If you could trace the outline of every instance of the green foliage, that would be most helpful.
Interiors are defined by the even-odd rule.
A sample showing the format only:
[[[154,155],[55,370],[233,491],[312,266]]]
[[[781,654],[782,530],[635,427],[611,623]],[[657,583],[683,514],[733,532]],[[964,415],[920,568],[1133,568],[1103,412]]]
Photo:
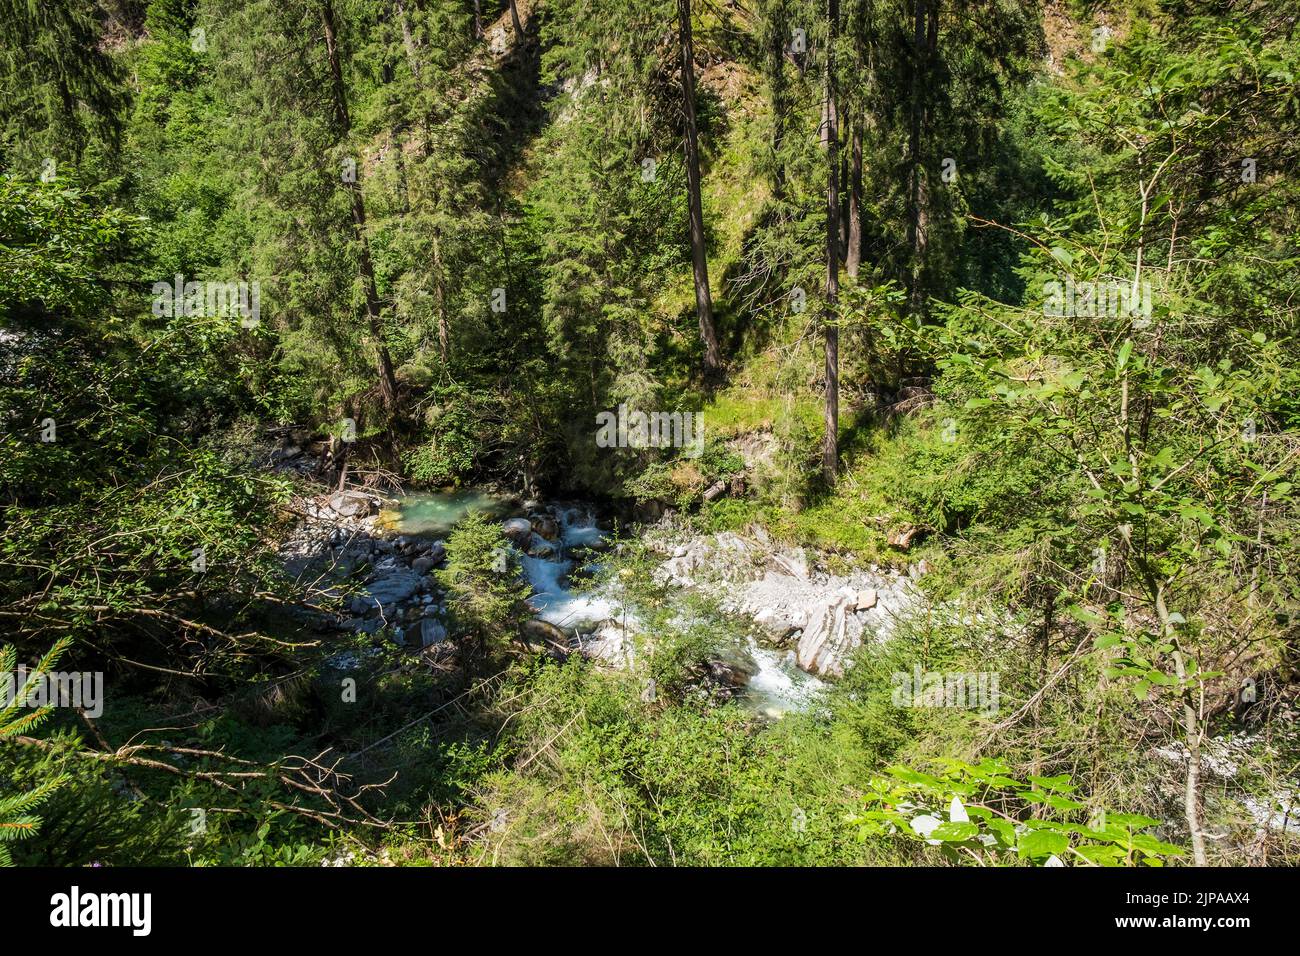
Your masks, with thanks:
[[[807,726],[756,733],[750,717],[736,707],[684,708],[644,703],[639,682],[611,680],[577,662],[564,667],[545,666],[527,676],[527,701],[509,725],[508,743],[516,770],[491,774],[484,784],[483,815],[493,824],[483,859],[505,864],[738,865],[797,865],[862,862],[861,849],[838,821],[848,809],[841,789],[856,764],[851,756],[824,745],[824,737]],[[545,757],[528,760],[546,746]]]
[[[154,328],[104,283],[138,247],[140,220],[114,207],[103,207],[79,190],[6,180],[0,188],[0,208],[13,257],[5,273],[2,310],[13,337],[9,364],[0,380],[0,471],[9,507],[0,540],[0,589],[13,636],[33,647],[71,631],[110,644],[118,635],[139,636],[134,626],[144,618],[181,624],[190,619],[195,593],[252,592],[269,584],[265,537],[276,505],[287,497],[287,481],[250,472],[248,443],[234,423],[239,401],[249,401],[217,355],[238,331],[237,319],[207,319],[219,329],[175,319],[167,329]],[[224,418],[236,435],[218,430]]]
[[[184,865],[185,846],[192,819],[184,807],[155,804],[139,800],[118,770],[78,754],[84,745],[78,734],[64,726],[42,736],[50,750],[21,745],[5,746],[5,767],[0,773],[0,785],[22,791],[57,777],[65,781],[47,797],[41,808],[40,838],[13,846],[14,862],[20,866],[131,866],[146,861],[160,865]]]
[[[436,405],[431,406],[426,414],[430,436],[424,443],[406,453],[406,470],[413,480],[424,485],[440,486],[455,485],[472,473],[479,451],[487,442],[482,418],[472,401],[462,390],[447,390],[435,396]]]
[[[521,618],[528,588],[520,582],[518,558],[499,527],[481,512],[471,512],[456,525],[447,541],[446,567],[437,572],[439,581],[448,592],[449,607],[457,624],[478,637],[481,655],[492,655],[507,638],[515,625]]]
[[[726,376],[702,382],[688,236],[677,10],[665,0],[553,0],[529,6],[530,31],[493,50],[464,0],[158,0],[127,4],[0,2],[0,627],[25,655],[73,634],[79,658],[111,672],[125,693],[95,729],[116,744],[156,731],[212,753],[164,773],[82,753],[98,746],[67,721],[39,747],[4,742],[0,837],[31,833],[39,800],[43,839],[0,845],[22,864],[304,865],[374,839],[279,810],[284,793],[269,771],[292,753],[335,747],[359,782],[400,776],[370,808],[405,821],[386,838],[397,859],[530,863],[833,864],[920,862],[1160,864],[1181,852],[1153,834],[1173,772],[1132,741],[1208,738],[1244,675],[1287,684],[1297,603],[1294,433],[1300,422],[1296,336],[1300,71],[1291,10],[1187,0],[1108,7],[1111,43],[1089,50],[1094,4],[841,0],[834,44],[846,205],[859,214],[861,268],[840,270],[840,482],[820,488],[827,173],[821,113],[830,36],[826,7],[803,0],[703,6],[694,11],[707,254]],[[925,565],[920,612],[860,649],[855,665],[806,712],[768,723],[703,676],[720,659],[741,658],[752,635],[710,601],[657,586],[649,550],[622,541],[595,576],[635,601],[641,625],[631,673],[506,653],[526,610],[518,550],[481,514],[455,527],[439,577],[455,625],[452,641],[416,656],[376,638],[311,630],[341,589],[286,579],[278,553],[293,492],[320,491],[267,472],[269,423],[313,456],[347,417],[358,425],[347,476],[437,486],[490,482],[534,496],[576,493],[673,506],[695,531],[764,529],[783,542],[816,546],[830,570]],[[916,666],[997,672],[1014,711],[986,762],[991,715],[893,704],[890,680]],[[702,413],[709,441],[701,456],[596,446],[594,416],[621,405]],[[248,330],[231,316],[155,315],[148,289],[174,279],[260,282],[264,322]],[[260,768],[236,794],[185,771],[220,768],[219,751]],[[350,653],[366,707],[342,703],[331,659]],[[1219,794],[1202,791],[1205,813],[1254,830]],[[1293,750],[1266,748],[1272,776],[1284,779]],[[216,807],[205,833],[191,833],[189,811]]]
[[[32,685],[51,671],[71,642],[65,638],[56,642],[53,646],[28,673],[21,685],[16,682],[17,651],[13,646],[0,647],[0,677],[12,682],[13,697],[8,698],[9,688],[5,688],[5,699],[0,701],[0,743],[6,738],[27,734],[50,716],[52,705],[29,710],[26,703]],[[38,807],[60,786],[68,782],[69,776],[60,772],[47,775],[33,788],[10,795],[0,792],[0,866],[12,866],[12,858],[7,843],[32,837],[39,831],[41,820],[31,812]]]
[[[704,492],[716,482],[728,482],[743,471],[744,463],[740,456],[719,445],[706,445],[702,453],[696,458],[681,456],[665,461],[654,462],[639,474],[625,482],[624,489],[627,496],[638,502],[655,501],[667,502],[679,508],[686,509],[698,506],[703,500]]]
[[[0,165],[8,172],[33,178],[43,173],[58,175],[60,163],[72,165],[80,162],[93,144],[110,150],[117,145],[124,104],[119,66],[98,42],[98,6],[90,0],[73,0],[52,5],[32,0],[6,0],[0,7],[0,86],[6,93],[0,108]]]
[[[1105,866],[1163,866],[1167,858],[1180,856],[1184,851],[1145,832],[1162,821],[1139,815],[1098,811],[1088,823],[1069,822],[1088,810],[1068,776],[1015,778],[1008,764],[988,758],[976,765],[945,759],[936,775],[896,765],[869,783],[865,810],[849,822],[857,826],[860,839],[898,835],[940,847],[943,857],[953,863],[972,861],[979,865],[1020,862],[1035,865],[1067,865],[1066,861]]]

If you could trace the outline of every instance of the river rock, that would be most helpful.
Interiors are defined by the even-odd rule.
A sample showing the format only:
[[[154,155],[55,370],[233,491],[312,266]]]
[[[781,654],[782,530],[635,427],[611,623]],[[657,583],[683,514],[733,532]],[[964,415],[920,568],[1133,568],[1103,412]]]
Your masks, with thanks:
[[[337,492],[329,498],[329,508],[342,517],[361,517],[368,516],[376,512],[375,502],[367,495],[355,492]]]
[[[534,533],[529,537],[528,546],[526,552],[530,557],[548,557],[556,552],[557,545],[543,537],[538,533]]]
[[[633,520],[638,523],[645,524],[651,524],[661,519],[668,510],[667,503],[656,499],[641,501],[637,501],[633,508]]]
[[[449,634],[443,622],[433,617],[424,617],[420,623],[420,638],[422,647],[426,647],[444,642]]]
[[[774,553],[769,560],[770,567],[779,572],[796,578],[805,580],[809,578],[809,566],[806,554],[802,548],[796,548],[790,551]]]
[[[653,573],[655,580],[660,583],[685,588],[693,587],[695,583],[695,570],[701,565],[702,557],[698,551],[685,551],[681,554],[674,556],[657,567]]]
[[[432,570],[436,563],[431,557],[426,556],[422,556],[415,559],[412,563],[411,567],[413,572],[419,575],[426,575]]]
[[[750,617],[761,630],[760,640],[779,647],[796,642],[795,664],[807,672],[822,677],[841,677],[854,652],[867,639],[880,642],[890,636],[897,620],[908,615],[925,600],[908,575],[883,571],[879,567],[836,574],[816,567],[813,555],[799,547],[779,547],[767,534],[751,528],[743,537],[732,532],[682,539],[667,525],[662,533],[646,535],[647,546],[666,557],[653,571],[654,580],[664,585],[694,589],[717,598],[721,610]]]
[[[539,619],[530,619],[523,622],[520,627],[521,633],[527,642],[567,647],[569,642],[567,636],[561,628],[549,622]]]
[[[419,589],[422,577],[409,569],[386,569],[366,585],[369,607],[379,607],[386,616],[391,616],[398,604],[411,598]]]
[[[511,542],[521,547],[526,546],[533,532],[532,524],[525,518],[511,518],[502,523],[502,531]]]
[[[549,541],[554,541],[559,537],[560,531],[559,523],[554,517],[544,514],[530,516],[530,522],[533,530],[536,534]]]
[[[734,532],[726,531],[718,533],[715,537],[716,547],[720,550],[744,554],[751,551],[755,545]]]
[[[753,616],[754,621],[776,642],[782,642],[793,633],[803,628],[806,616],[801,609],[786,607],[762,607]]]
[[[1261,799],[1252,795],[1246,795],[1241,798],[1243,804],[1254,820],[1259,830],[1283,832],[1300,833],[1300,803],[1293,793],[1284,789],[1273,793],[1269,799]]]
[[[854,599],[841,592],[836,592],[815,605],[809,614],[808,621],[796,650],[796,662],[800,668],[815,675],[826,677],[842,677],[847,660],[861,643],[862,625],[850,612]]]
[[[732,689],[744,688],[758,669],[756,662],[746,655],[730,655],[725,657],[720,656],[711,658],[707,661],[708,675],[713,682]]]
[[[615,621],[606,621],[596,632],[593,637],[582,644],[582,653],[588,658],[611,667],[622,669],[632,668],[635,658],[635,647],[632,632]]]

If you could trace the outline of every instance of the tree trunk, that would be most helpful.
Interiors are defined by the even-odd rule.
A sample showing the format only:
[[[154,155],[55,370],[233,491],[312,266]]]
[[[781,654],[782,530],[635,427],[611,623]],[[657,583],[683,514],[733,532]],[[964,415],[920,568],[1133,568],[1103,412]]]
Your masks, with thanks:
[[[1200,821],[1199,798],[1199,782],[1201,758],[1201,725],[1191,685],[1187,681],[1186,666],[1174,625],[1170,619],[1162,585],[1155,588],[1155,606],[1165,640],[1174,647],[1172,656],[1175,664],[1175,674],[1179,682],[1181,714],[1188,756],[1184,796],[1184,811],[1193,851],[1193,863],[1200,868],[1207,865],[1205,841]]]
[[[828,175],[826,209],[827,300],[824,325],[825,343],[825,431],[823,447],[823,475],[827,484],[833,486],[837,478],[838,462],[838,332],[837,320],[839,255],[839,154],[833,49],[837,34],[838,0],[828,0],[829,40],[827,50],[825,100],[825,113],[827,125]]]
[[[852,123],[852,149],[849,178],[849,209],[848,238],[846,258],[846,271],[849,276],[856,278],[860,269],[862,239],[861,232],[862,166],[863,135],[862,130],[862,117],[856,116]]]
[[[695,108],[695,88],[693,68],[693,47],[691,25],[690,0],[678,0],[678,6],[685,122],[684,142],[687,171],[691,246],[698,320],[705,351],[704,363],[706,376],[714,376],[721,367],[720,353],[713,321],[713,310],[709,286],[701,198],[701,186]]]
[[[432,252],[434,271],[435,306],[437,313],[437,331],[441,363],[445,372],[448,366],[450,333],[447,314],[445,278],[441,256],[440,228],[434,227],[432,239]]]
[[[473,37],[476,40],[482,39],[483,33],[481,11],[481,0],[474,0]]]
[[[359,181],[347,184],[350,195],[354,229],[359,243],[359,268],[365,292],[365,309],[368,328],[376,346],[378,383],[381,402],[386,409],[392,410],[396,406],[397,385],[391,357],[384,343],[380,304],[367,235],[365,205]],[[332,78],[334,107],[341,141],[347,140],[350,130],[350,120],[331,3],[326,0],[321,7],[327,54]]]
[[[924,101],[931,62],[937,40],[938,0],[914,0],[913,15],[913,57],[910,98],[909,139],[908,151],[910,187],[908,239],[911,253],[910,274],[910,298],[913,311],[919,313],[923,299],[922,279],[928,227],[926,211],[927,197],[922,151],[926,109]]]
[[[403,43],[409,66],[414,77],[418,80],[420,76],[420,65],[417,50],[403,3],[397,2],[396,7],[403,39]]]
[[[782,155],[782,150],[785,133],[786,89],[784,66],[786,55],[783,31],[788,27],[783,17],[771,27],[771,47],[769,51],[771,75],[770,79],[773,122],[771,144],[774,165],[773,174],[773,197],[779,201],[784,198],[786,177],[785,166]]]
[[[850,174],[849,161],[851,152],[840,149],[839,154],[839,176],[837,188],[839,197],[838,220],[839,251],[841,267],[845,264],[848,245],[848,221],[849,188],[848,183]],[[837,116],[837,131],[844,131],[851,128],[852,113],[841,104]]]
[[[508,5],[515,37],[515,42],[517,46],[522,44],[524,39],[524,30],[518,13],[517,0],[508,0]]]

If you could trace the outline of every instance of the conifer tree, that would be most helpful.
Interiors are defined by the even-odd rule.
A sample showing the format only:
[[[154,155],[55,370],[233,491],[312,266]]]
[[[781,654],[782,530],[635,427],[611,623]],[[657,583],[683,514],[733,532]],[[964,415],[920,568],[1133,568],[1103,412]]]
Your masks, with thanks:
[[[99,44],[94,0],[64,0],[52,4],[35,0],[0,0],[0,90],[0,167],[31,176],[57,174],[58,161],[78,165],[92,137],[99,137],[111,151],[117,147],[125,105],[120,68]],[[54,169],[45,164],[46,159],[55,160]]]
[[[828,30],[825,57],[825,111],[827,154],[826,220],[826,265],[827,273],[824,327],[824,369],[825,385],[822,463],[823,478],[829,486],[835,483],[838,472],[839,373],[839,334],[838,323],[840,247],[839,215],[840,211],[839,189],[840,169],[838,115],[836,91],[835,47],[839,32],[839,0],[828,0],[827,15]]]
[[[713,318],[713,308],[709,282],[702,207],[698,137],[696,125],[694,61],[690,0],[676,0],[681,49],[681,68],[683,96],[685,158],[686,162],[690,237],[695,297],[701,337],[704,348],[704,364],[706,375],[715,375],[720,368],[721,360]]]
[[[67,782],[68,774],[56,773],[45,778],[35,789],[6,796],[0,796],[0,867],[12,866],[12,857],[6,843],[30,838],[38,832],[41,821],[33,812],[53,791]],[[11,699],[0,699],[0,740],[27,734],[47,719],[53,711],[49,705],[31,710],[26,704],[30,690],[43,675],[49,674],[71,642],[64,637],[58,641],[31,670],[26,671],[26,679],[20,684],[15,681],[12,688],[14,694]],[[11,680],[16,674],[17,651],[13,644],[0,648],[0,676]]]

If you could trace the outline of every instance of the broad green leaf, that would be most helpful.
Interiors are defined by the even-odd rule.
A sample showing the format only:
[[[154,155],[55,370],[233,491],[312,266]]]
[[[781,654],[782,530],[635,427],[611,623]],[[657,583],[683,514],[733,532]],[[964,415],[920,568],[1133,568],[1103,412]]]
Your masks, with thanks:
[[[1063,834],[1044,830],[1031,830],[1020,835],[1017,846],[1018,853],[1021,858],[1026,858],[1035,860],[1042,859],[1054,854],[1062,854],[1066,852],[1069,846],[1069,838]]]

